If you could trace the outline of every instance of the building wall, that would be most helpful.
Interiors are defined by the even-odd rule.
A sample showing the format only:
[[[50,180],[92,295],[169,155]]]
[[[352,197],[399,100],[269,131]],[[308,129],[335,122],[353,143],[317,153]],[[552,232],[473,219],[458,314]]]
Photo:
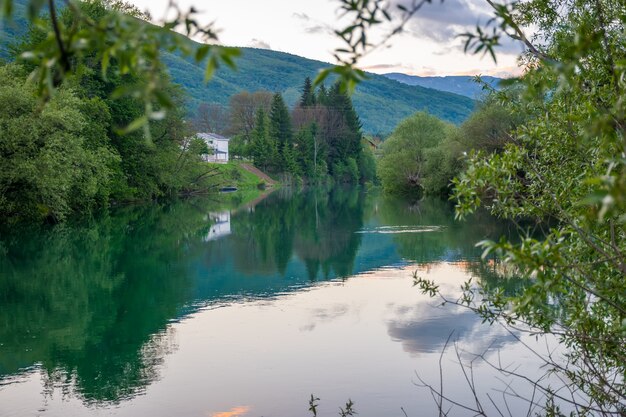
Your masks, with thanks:
[[[214,150],[212,155],[208,155],[207,162],[222,162],[224,163],[229,161],[228,140],[213,139],[212,143],[207,143],[208,147]]]

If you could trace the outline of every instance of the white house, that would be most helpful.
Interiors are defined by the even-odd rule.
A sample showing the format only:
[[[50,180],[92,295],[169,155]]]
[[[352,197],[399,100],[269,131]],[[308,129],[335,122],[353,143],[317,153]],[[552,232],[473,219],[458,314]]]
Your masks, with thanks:
[[[211,153],[205,157],[207,162],[221,163],[225,163],[229,161],[229,150],[228,148],[229,140],[230,139],[214,133],[198,133],[197,137],[205,141]]]
[[[213,223],[208,233],[204,238],[205,242],[216,240],[231,234],[230,212],[228,211],[221,212],[209,213],[209,217],[212,223]]]

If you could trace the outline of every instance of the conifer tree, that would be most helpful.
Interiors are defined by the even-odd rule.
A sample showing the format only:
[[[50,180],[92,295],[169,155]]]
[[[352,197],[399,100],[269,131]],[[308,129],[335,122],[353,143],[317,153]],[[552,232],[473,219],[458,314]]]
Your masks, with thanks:
[[[340,120],[340,127],[333,132],[327,139],[328,147],[328,166],[330,167],[332,176],[339,177],[345,176],[344,180],[351,180],[354,162],[360,160],[362,134],[360,121],[349,96],[342,92],[338,83],[330,89],[327,95],[327,106],[330,112],[334,113],[336,119]],[[344,176],[346,171],[350,171],[350,175]]]
[[[296,160],[295,151],[292,143],[284,142],[281,150],[283,165],[284,167],[282,171],[290,173],[295,177],[300,176],[301,172],[300,167]]]
[[[300,107],[313,107],[316,103],[316,99],[314,91],[310,77],[306,77],[304,83],[301,96],[300,103]]]
[[[288,168],[287,163],[285,159],[284,150],[290,148],[293,142],[291,120],[288,109],[280,93],[276,93],[273,98],[270,112],[269,135],[270,140],[274,141],[278,150],[272,162],[274,169],[278,172],[285,172]],[[286,143],[290,147],[285,147]]]
[[[296,161],[300,168],[302,175],[308,178],[313,178],[315,175],[315,170],[317,162],[316,159],[317,155],[316,153],[314,133],[315,128],[315,123],[301,129],[295,137],[295,155]]]
[[[271,165],[276,153],[276,144],[269,135],[268,128],[268,119],[267,115],[263,109],[259,108],[256,115],[256,120],[255,127],[251,134],[252,141],[251,146],[251,152],[255,165],[263,170],[267,170]]]
[[[273,98],[271,105],[269,135],[282,145],[284,142],[291,143],[292,141],[292,130],[290,114],[286,105],[280,93],[276,93]]]
[[[316,103],[323,105],[327,105],[328,103],[328,93],[327,89],[323,83],[319,88],[317,94],[316,99]]]

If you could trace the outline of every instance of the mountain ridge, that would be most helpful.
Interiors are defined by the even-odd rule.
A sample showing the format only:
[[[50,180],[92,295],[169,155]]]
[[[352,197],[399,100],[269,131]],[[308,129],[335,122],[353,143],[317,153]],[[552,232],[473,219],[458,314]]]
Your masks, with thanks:
[[[482,85],[476,82],[476,76],[419,76],[395,72],[391,73],[381,74],[388,78],[408,85],[419,86],[461,95],[477,100],[481,98],[486,92]],[[503,78],[488,76],[480,76],[482,81],[492,87],[497,89],[500,82]]]
[[[238,92],[247,91],[265,90],[282,93],[287,103],[292,106],[298,101],[302,85],[306,76],[314,78],[320,69],[330,66],[331,64],[302,57],[291,53],[258,48],[240,47],[242,54],[236,60],[237,70],[219,68],[208,83],[204,83],[204,67],[191,59],[163,51],[163,60],[166,64],[172,80],[183,87],[188,96],[188,111],[192,115],[200,102],[216,103],[226,106],[230,97]],[[368,78],[358,86],[353,96],[353,102],[362,122],[364,131],[373,134],[385,134],[391,132],[400,121],[418,111],[425,111],[451,123],[460,124],[467,118],[474,108],[476,102],[468,97],[435,89],[418,86],[410,86],[377,74],[368,74]],[[14,13],[12,22],[2,25],[0,31],[0,58],[8,59],[8,44],[15,41],[27,31],[28,25],[25,15],[27,0],[14,0]],[[188,38],[195,48],[200,44]]]
[[[189,59],[167,53],[163,56],[173,80],[185,87],[190,97],[190,107],[194,108],[203,101],[226,105],[230,96],[242,91],[265,90],[282,93],[288,105],[293,106],[300,97],[300,89],[306,76],[314,78],[318,71],[331,65],[327,63],[306,58],[293,54],[264,49],[240,47],[242,54],[237,60],[237,70],[219,69],[207,85],[202,82],[202,66]],[[420,110],[426,111],[447,121],[458,124],[465,120],[474,108],[474,101],[468,97],[418,86],[410,86],[377,74],[368,74],[368,78],[358,86],[353,96],[354,105],[362,120],[364,130],[371,133],[390,132],[400,120]]]

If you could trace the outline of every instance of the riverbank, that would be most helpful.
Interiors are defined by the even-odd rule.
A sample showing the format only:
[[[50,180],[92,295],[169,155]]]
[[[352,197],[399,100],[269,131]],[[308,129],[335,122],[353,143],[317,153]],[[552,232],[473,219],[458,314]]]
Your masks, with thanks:
[[[221,187],[235,187],[239,190],[244,190],[257,189],[261,190],[267,188],[275,188],[281,185],[266,174],[249,164],[241,161],[231,161],[225,164],[214,164],[215,168],[219,174],[223,176],[222,182],[220,180]]]

